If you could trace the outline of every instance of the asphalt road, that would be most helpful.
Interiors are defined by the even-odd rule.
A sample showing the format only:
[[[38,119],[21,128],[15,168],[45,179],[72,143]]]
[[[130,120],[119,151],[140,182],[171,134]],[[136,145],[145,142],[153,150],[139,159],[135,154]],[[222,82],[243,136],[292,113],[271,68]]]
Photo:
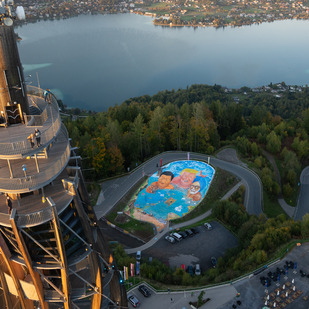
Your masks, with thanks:
[[[135,169],[134,172],[129,175],[102,183],[102,188],[103,196],[102,203],[95,207],[95,211],[98,218],[100,218],[106,214],[133,186],[142,176],[143,172],[148,175],[151,175],[157,171],[157,164],[160,165],[160,160],[162,159],[164,165],[170,162],[180,160],[187,160],[187,152],[165,152],[156,157],[154,157]],[[211,157],[210,162],[213,165],[228,171],[235,175],[237,177],[243,180],[246,188],[245,195],[245,205],[249,214],[254,214],[258,216],[262,211],[262,195],[261,185],[258,177],[248,170],[243,167],[224,161]],[[207,160],[208,156],[207,155],[190,153],[190,159],[200,159]]]
[[[309,212],[309,167],[307,167],[302,171],[300,179],[301,187],[301,188],[298,200],[297,207],[295,211],[294,218],[295,221],[300,220],[302,220],[302,218],[305,214]]]

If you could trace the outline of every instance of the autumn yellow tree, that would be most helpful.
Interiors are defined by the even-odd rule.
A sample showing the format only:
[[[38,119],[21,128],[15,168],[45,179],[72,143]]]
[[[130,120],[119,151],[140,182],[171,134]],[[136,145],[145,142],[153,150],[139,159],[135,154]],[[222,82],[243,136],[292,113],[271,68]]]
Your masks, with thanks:
[[[106,161],[108,161],[108,170],[110,174],[119,174],[124,171],[123,163],[124,165],[124,160],[120,149],[116,146],[115,145],[109,148],[108,148],[106,156]]]
[[[107,170],[106,168],[107,166],[105,158],[106,154],[106,148],[104,143],[103,138],[99,137],[92,140],[88,147],[91,152],[93,160],[92,161],[93,168],[94,168],[96,173],[101,176],[106,176],[107,174]]]

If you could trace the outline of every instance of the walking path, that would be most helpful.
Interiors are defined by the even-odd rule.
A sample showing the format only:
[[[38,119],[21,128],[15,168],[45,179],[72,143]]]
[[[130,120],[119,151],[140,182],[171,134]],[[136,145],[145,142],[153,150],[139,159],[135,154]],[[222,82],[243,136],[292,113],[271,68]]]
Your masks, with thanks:
[[[264,149],[263,151],[264,155],[265,155],[273,167],[275,172],[276,179],[281,189],[281,190],[278,196],[278,201],[283,210],[287,213],[287,214],[291,219],[293,216],[295,211],[295,207],[293,207],[287,204],[284,199],[282,194],[282,190],[280,173],[278,169],[277,165],[272,155],[271,155],[267,152]]]

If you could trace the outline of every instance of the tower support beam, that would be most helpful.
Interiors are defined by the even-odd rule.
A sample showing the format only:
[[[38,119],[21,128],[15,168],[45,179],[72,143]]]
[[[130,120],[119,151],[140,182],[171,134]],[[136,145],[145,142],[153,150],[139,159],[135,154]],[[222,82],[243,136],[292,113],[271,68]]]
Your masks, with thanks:
[[[70,309],[72,308],[71,297],[71,288],[69,280],[69,276],[68,265],[66,256],[65,252],[65,248],[63,238],[61,232],[60,224],[58,215],[56,207],[54,203],[51,205],[52,215],[53,213],[53,218],[52,220],[55,232],[56,240],[61,262],[62,262],[61,276],[63,293],[65,296],[64,308],[66,309]]]
[[[11,255],[11,253],[1,233],[0,234],[0,254],[1,252],[0,262],[4,262],[1,266],[4,272],[9,273],[14,283],[21,305],[23,309],[33,309],[34,305],[33,306],[33,301],[31,300],[26,299],[23,291],[18,277],[13,263],[10,259]]]
[[[42,282],[40,276],[33,268],[32,260],[29,253],[22,235],[21,234],[21,233],[18,229],[16,224],[15,217],[16,211],[13,211],[11,216],[10,221],[19,249],[21,252],[25,262],[28,270],[32,278],[39,300],[40,304],[41,304],[42,308],[47,309],[49,308],[48,303],[44,301],[44,295]]]

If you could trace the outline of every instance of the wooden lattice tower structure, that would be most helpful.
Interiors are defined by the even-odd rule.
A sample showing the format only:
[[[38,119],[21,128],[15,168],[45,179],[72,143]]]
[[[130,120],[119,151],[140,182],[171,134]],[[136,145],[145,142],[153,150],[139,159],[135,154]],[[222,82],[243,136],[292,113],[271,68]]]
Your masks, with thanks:
[[[98,226],[98,222],[92,207],[83,178],[81,167],[81,159],[77,154],[77,149],[72,147],[66,128],[62,123],[56,98],[51,93],[44,97],[44,90],[34,87],[26,86],[17,48],[16,39],[12,25],[7,25],[0,20],[0,117],[0,283],[2,291],[0,295],[0,308],[16,309],[49,308],[118,308],[127,306],[126,293],[107,243]],[[28,138],[36,128],[40,131],[40,142],[37,147],[35,138],[33,148]],[[8,198],[12,204],[12,211],[6,204]],[[102,270],[109,269],[108,273]]]

